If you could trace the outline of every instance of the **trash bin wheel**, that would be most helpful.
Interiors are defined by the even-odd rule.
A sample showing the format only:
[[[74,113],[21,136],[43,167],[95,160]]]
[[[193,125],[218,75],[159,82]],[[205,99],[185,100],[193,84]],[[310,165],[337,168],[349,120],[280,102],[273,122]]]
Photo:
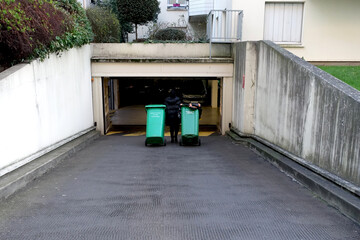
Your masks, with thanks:
[[[146,139],[145,142],[145,146],[148,146],[147,141]]]
[[[198,142],[198,146],[201,146],[201,139],[199,138]]]

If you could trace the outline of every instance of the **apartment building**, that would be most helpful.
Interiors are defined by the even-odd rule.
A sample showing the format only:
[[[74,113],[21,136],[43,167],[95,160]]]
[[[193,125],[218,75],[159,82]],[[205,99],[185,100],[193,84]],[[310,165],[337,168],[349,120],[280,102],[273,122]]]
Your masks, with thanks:
[[[161,13],[158,18],[158,25],[166,25],[183,29],[194,39],[203,39],[210,36],[207,27],[210,11],[215,10],[229,11],[233,10],[242,11],[241,26],[237,27],[243,41],[252,40],[271,40],[300,57],[313,62],[325,62],[337,64],[360,64],[360,21],[360,1],[356,0],[339,1],[335,0],[273,0],[269,1],[265,0],[160,0]],[[146,38],[148,33],[148,28],[144,26],[139,29],[139,36]],[[225,19],[219,25],[226,29]],[[214,18],[221,21],[221,14],[217,14]]]

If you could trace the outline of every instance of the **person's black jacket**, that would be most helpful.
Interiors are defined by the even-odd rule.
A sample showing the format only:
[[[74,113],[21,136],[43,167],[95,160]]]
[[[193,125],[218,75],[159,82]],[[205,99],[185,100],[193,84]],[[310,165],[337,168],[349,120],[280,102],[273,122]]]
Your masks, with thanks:
[[[175,96],[170,96],[166,98],[164,103],[166,106],[166,122],[168,125],[173,124],[179,124],[180,120],[179,115],[180,108],[180,104],[181,102],[179,97]]]

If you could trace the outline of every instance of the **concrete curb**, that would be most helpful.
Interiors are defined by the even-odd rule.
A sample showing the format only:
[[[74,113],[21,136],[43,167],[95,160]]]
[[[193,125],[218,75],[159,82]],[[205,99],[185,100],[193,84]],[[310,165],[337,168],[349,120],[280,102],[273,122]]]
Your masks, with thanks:
[[[27,184],[40,177],[58,164],[63,160],[68,158],[78,151],[82,149],[88,145],[94,140],[100,136],[100,133],[94,130],[93,130],[73,140],[50,152],[17,169],[5,175],[0,178],[0,199],[4,199],[10,196],[26,186]]]
[[[281,170],[295,179],[311,191],[320,198],[325,201],[331,206],[340,211],[340,212],[354,221],[360,224],[360,198],[336,184],[330,181],[308,169],[261,143],[251,138],[244,138],[229,130],[227,134],[234,142],[244,144],[265,158]]]

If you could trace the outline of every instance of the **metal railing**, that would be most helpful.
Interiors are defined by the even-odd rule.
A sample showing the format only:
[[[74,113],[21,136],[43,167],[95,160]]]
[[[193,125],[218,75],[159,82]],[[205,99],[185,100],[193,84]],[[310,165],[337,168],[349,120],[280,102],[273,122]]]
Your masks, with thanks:
[[[207,39],[210,43],[210,59],[211,57],[211,47],[212,43],[230,43],[237,42],[242,40],[242,28],[243,10],[211,10],[207,17]]]

